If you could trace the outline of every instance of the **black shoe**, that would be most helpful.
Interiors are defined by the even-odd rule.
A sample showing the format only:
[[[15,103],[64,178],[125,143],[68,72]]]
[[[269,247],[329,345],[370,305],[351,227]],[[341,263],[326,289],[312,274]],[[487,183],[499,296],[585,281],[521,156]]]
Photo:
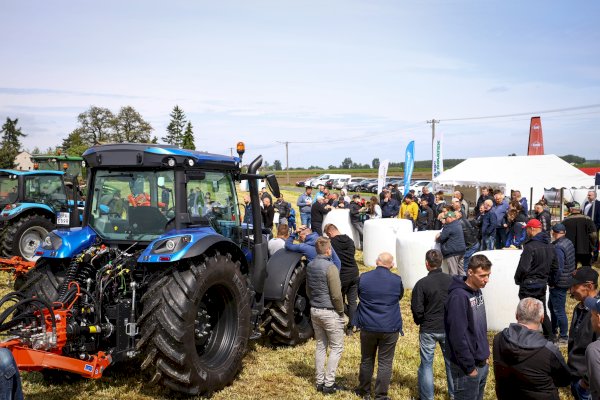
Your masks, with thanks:
[[[317,384],[316,387],[317,392],[323,392],[324,384]]]
[[[334,394],[339,392],[349,390],[345,387],[335,383],[331,386],[324,386],[322,391],[324,395],[325,394]]]
[[[355,395],[359,397],[363,400],[371,400],[371,398],[370,394],[359,389],[352,390]]]

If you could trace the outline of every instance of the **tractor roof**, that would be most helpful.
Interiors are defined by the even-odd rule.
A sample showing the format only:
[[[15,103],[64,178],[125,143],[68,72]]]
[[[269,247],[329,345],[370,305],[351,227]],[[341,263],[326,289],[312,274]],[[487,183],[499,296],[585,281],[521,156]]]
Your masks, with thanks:
[[[0,173],[16,175],[64,175],[64,172],[60,171],[52,170],[18,170],[4,169],[0,169]]]
[[[213,154],[204,152],[189,150],[170,145],[145,144],[135,143],[122,143],[120,144],[110,144],[94,146],[85,151],[83,157],[87,164],[91,167],[117,167],[121,166],[126,167],[157,167],[161,166],[165,167],[168,159],[171,158],[175,159],[177,165],[182,165],[192,159],[195,168],[205,167],[229,169],[237,168],[241,160],[237,157],[233,157]]]

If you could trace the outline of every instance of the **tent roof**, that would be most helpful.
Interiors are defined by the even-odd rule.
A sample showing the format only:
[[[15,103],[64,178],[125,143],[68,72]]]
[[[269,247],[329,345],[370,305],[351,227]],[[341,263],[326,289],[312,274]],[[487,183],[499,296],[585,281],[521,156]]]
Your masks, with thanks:
[[[555,155],[541,155],[537,156],[516,156],[469,158],[451,169],[445,171],[433,180],[436,184],[456,186],[503,186],[508,189],[517,188],[542,188],[546,189],[573,188],[588,188],[594,186],[594,179]]]

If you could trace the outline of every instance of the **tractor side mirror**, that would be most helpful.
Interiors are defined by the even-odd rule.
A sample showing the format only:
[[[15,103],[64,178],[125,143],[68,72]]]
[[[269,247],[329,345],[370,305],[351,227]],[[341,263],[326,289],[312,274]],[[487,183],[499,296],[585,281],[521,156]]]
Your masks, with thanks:
[[[275,175],[274,174],[270,174],[266,176],[266,182],[271,192],[276,198],[280,198],[280,191],[279,187],[278,182]]]

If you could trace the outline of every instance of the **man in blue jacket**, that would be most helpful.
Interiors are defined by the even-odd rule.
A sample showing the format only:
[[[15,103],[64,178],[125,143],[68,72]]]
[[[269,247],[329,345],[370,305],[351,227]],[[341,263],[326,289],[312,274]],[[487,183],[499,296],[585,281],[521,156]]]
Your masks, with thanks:
[[[470,260],[466,277],[460,276],[454,276],[450,285],[444,313],[444,324],[446,336],[447,353],[450,359],[454,393],[454,400],[482,400],[489,369],[488,359],[490,354],[487,336],[487,326],[484,299],[481,290],[489,280],[492,264],[486,256],[477,253]]]
[[[307,262],[311,262],[317,255],[317,252],[315,248],[315,243],[320,236],[316,233],[313,233],[311,229],[305,226],[300,226],[295,235],[292,235],[286,239],[285,245],[285,249],[291,251],[301,253],[307,258]],[[331,258],[339,271],[341,268],[341,261],[333,248]],[[298,239],[301,243],[297,244],[293,244],[295,239]]]
[[[305,192],[298,197],[297,203],[300,213],[301,221],[301,225],[304,225],[310,227],[311,223],[311,210],[313,199],[311,196],[312,192],[312,187],[306,185]]]
[[[361,345],[361,362],[359,376],[359,384],[354,393],[364,398],[370,398],[371,384],[376,354],[378,354],[378,371],[375,386],[375,399],[388,399],[387,395],[392,373],[392,366],[396,344],[399,336],[402,332],[402,321],[399,303],[404,291],[400,276],[390,272],[394,265],[393,258],[390,253],[384,252],[379,255],[376,261],[376,269],[362,274],[359,280],[358,293],[360,301],[354,320],[354,325],[361,329],[360,333]]]
[[[445,215],[444,224],[441,233],[437,235],[436,239],[441,245],[441,251],[448,266],[449,274],[452,275],[465,275],[464,262],[464,258],[466,247],[464,236],[461,224],[457,217],[457,214],[453,211],[448,211]]]
[[[492,211],[493,207],[493,200],[487,199],[483,202],[485,212],[482,219],[481,236],[482,234],[482,250],[494,250],[495,244],[495,236],[496,232],[497,220],[496,214]]]

